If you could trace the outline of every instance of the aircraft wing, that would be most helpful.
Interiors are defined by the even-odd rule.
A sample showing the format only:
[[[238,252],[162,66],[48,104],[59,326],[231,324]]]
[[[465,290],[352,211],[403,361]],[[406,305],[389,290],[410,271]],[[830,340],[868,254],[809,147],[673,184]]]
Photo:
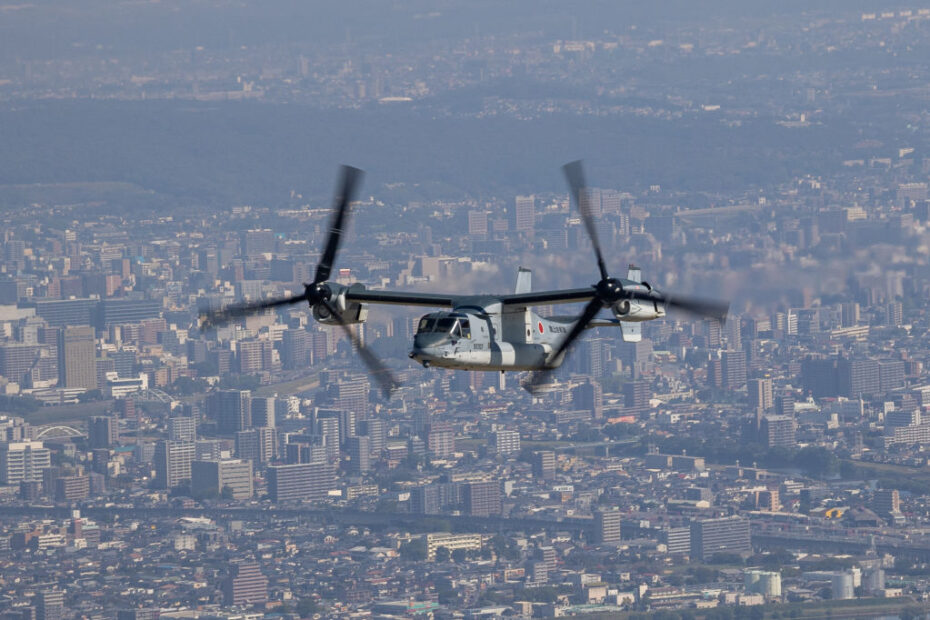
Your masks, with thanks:
[[[511,294],[499,296],[500,302],[506,306],[527,306],[582,302],[589,301],[596,295],[592,286],[587,288],[568,289]]]
[[[420,306],[433,307],[455,307],[455,302],[463,296],[457,295],[436,294],[424,293],[371,290],[350,290],[346,292],[345,297],[348,302],[390,305]]]

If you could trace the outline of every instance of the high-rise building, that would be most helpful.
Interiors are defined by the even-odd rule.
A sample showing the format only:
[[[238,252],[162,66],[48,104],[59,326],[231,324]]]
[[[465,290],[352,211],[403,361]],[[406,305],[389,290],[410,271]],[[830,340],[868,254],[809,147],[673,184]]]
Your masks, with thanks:
[[[593,380],[589,379],[586,383],[579,385],[572,390],[572,403],[574,408],[578,410],[590,411],[592,419],[598,420],[603,418],[603,391],[600,384]]]
[[[42,470],[51,467],[51,452],[46,449],[41,441],[23,441],[21,442],[0,442],[0,483],[7,485],[16,485],[23,481],[43,481]]]
[[[295,370],[309,367],[312,361],[312,338],[309,332],[302,329],[288,329],[282,333],[281,352],[281,357],[282,367],[286,370]]]
[[[195,443],[195,460],[220,460],[223,448],[223,442],[219,440],[197,440]]]
[[[518,431],[508,430],[497,430],[492,435],[492,447],[497,455],[505,456],[520,452],[520,435]]]
[[[726,517],[722,518],[697,520],[691,522],[691,557],[698,560],[705,561],[710,559],[714,554],[721,553],[744,554],[751,553],[750,526],[749,520],[741,517]]]
[[[883,489],[875,491],[873,498],[873,504],[875,512],[881,516],[885,516],[900,513],[900,500],[899,491],[895,489]]]
[[[59,385],[68,388],[84,388],[88,390],[98,389],[96,369],[96,349],[94,337],[94,329],[89,326],[66,326],[60,330],[58,339],[59,373]]]
[[[326,447],[327,455],[330,460],[338,460],[340,448],[340,422],[339,417],[331,414],[326,416],[317,418],[317,432],[323,439],[324,446]]]
[[[642,380],[626,382],[623,387],[624,403],[626,408],[636,411],[648,408],[651,392],[648,382]]]
[[[730,390],[734,390],[739,388],[746,383],[747,376],[746,367],[746,355],[744,351],[740,350],[728,350],[721,353],[721,370],[722,374],[721,387]]]
[[[502,502],[500,484],[494,480],[483,482],[473,482],[464,485],[463,496],[466,513],[471,516],[500,516],[502,508]]]
[[[691,531],[689,527],[670,527],[660,531],[660,542],[666,545],[666,552],[671,555],[686,555],[690,553],[691,543]]]
[[[170,417],[168,420],[167,431],[168,429],[168,439],[172,441],[189,442],[195,442],[197,438],[196,433],[196,419],[192,417]]]
[[[220,390],[209,395],[207,399],[207,416],[217,421],[217,430],[222,433],[230,434],[252,427],[251,414],[251,392],[247,390]]]
[[[282,465],[270,465],[267,470],[267,481],[269,493],[272,501],[276,502],[309,500],[313,501],[325,498],[330,490],[335,488],[336,482],[335,468],[329,463],[308,463],[304,464]]]
[[[42,347],[36,344],[28,344],[11,343],[0,346],[0,375],[15,383],[23,383],[26,374],[30,372],[42,352]]]
[[[428,433],[427,438],[427,445],[430,457],[434,459],[445,459],[450,457],[454,454],[455,448],[454,432],[449,428],[443,428],[434,424]]]
[[[410,492],[411,511],[415,514],[439,514],[441,509],[440,489],[439,485],[434,484],[430,484],[412,488]]]
[[[197,498],[224,497],[235,499],[250,499],[253,494],[253,470],[252,461],[245,459],[225,459],[212,461],[193,461],[191,465],[191,494]]]
[[[370,440],[371,454],[374,459],[379,459],[385,444],[386,434],[383,421],[379,419],[369,419],[358,422],[357,427],[357,432],[359,436],[367,436]]]
[[[174,488],[191,479],[191,466],[195,453],[195,442],[177,442],[168,440],[157,442],[154,455],[154,462],[156,475],[155,480],[158,488]]]
[[[64,616],[64,595],[62,591],[54,589],[40,591],[36,594],[35,599],[36,620],[61,620]]]
[[[112,447],[118,440],[118,424],[115,418],[107,416],[92,416],[88,424],[88,441],[91,449]]]
[[[55,490],[54,494],[56,501],[69,502],[77,501],[85,499],[89,496],[90,488],[90,481],[87,475],[79,474],[81,475],[61,476],[55,479]]]
[[[253,397],[251,400],[251,422],[254,427],[265,427],[274,428],[277,426],[276,421],[276,398],[272,397]]]
[[[551,451],[538,451],[533,453],[532,466],[533,477],[539,480],[550,480],[555,477],[556,463],[555,453]]]
[[[535,197],[531,195],[529,196],[516,196],[515,202],[513,226],[513,230],[517,232],[533,232],[535,228]]]
[[[796,426],[793,418],[786,416],[776,416],[764,416],[761,418],[759,431],[760,435],[760,441],[764,442],[767,447],[794,447],[796,444]]]
[[[371,445],[370,438],[366,436],[349,437],[346,441],[347,451],[349,455],[349,471],[353,473],[364,473],[370,470],[371,456]]]
[[[268,602],[268,579],[262,573],[259,564],[254,562],[238,562],[230,565],[229,574],[223,585],[224,601],[226,605],[251,605]]]
[[[275,428],[261,427],[236,432],[236,456],[241,459],[246,459],[257,465],[273,461],[276,457],[277,438]]]
[[[365,376],[360,376],[356,378],[338,381],[336,384],[336,407],[343,410],[355,413],[355,420],[363,420],[368,418],[368,412],[370,385],[369,380]]]
[[[238,342],[237,351],[239,362],[239,371],[243,374],[256,374],[266,370],[271,370],[273,355],[273,343],[268,340],[245,340]]]
[[[486,237],[488,233],[488,213],[485,211],[470,210],[467,215],[468,227],[468,235],[475,237]]]
[[[616,510],[599,510],[594,513],[594,523],[595,527],[594,540],[595,544],[608,545],[616,545],[620,543],[621,537],[621,513]]]
[[[768,378],[762,378],[758,379],[753,379],[748,382],[748,387],[749,405],[755,411],[764,412],[770,410],[774,406],[773,389],[772,379]]]
[[[858,398],[863,395],[878,395],[881,391],[880,367],[877,360],[865,359],[850,359],[840,358],[837,362],[837,393],[850,398]]]

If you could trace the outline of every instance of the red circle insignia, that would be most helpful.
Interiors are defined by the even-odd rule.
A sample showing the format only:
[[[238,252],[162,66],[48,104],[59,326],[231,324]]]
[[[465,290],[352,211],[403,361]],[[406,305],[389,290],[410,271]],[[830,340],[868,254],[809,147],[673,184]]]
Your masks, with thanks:
[[[540,333],[544,333],[542,332],[544,331],[542,322],[539,322],[538,324],[538,328]]]

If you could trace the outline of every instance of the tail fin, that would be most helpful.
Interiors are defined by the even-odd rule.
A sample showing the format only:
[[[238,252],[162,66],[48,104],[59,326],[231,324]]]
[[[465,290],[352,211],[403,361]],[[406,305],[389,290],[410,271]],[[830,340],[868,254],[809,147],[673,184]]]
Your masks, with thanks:
[[[520,267],[518,272],[515,290],[515,294],[528,293],[532,291],[532,272],[531,270]]]
[[[631,264],[629,267],[627,278],[628,280],[636,282],[642,282],[642,276],[641,269],[635,265]]]

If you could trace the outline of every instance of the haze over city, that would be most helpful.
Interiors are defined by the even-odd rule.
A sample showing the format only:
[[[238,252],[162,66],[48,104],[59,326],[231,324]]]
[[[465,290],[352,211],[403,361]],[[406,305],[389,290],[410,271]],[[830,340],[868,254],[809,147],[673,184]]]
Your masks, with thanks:
[[[82,0],[0,5],[0,618],[15,619],[503,618],[568,617],[681,620],[927,616],[930,596],[930,377],[930,149],[930,9],[913,2],[510,2],[109,2]]]

